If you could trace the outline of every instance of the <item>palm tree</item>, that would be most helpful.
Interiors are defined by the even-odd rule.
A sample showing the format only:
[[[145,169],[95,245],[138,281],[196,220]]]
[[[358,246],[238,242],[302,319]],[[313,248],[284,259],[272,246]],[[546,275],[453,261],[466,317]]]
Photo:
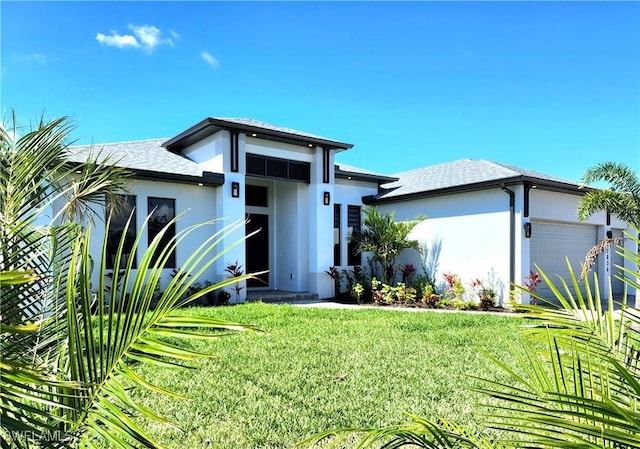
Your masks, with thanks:
[[[419,220],[414,220],[402,222],[395,222],[395,212],[382,213],[375,207],[364,208],[363,231],[353,238],[356,243],[356,249],[357,253],[372,252],[374,261],[382,265],[382,273],[383,283],[392,284],[395,276],[396,262],[401,252],[405,249],[415,249],[421,251],[418,241],[409,239],[408,236],[412,229],[418,224]]]
[[[541,448],[609,448],[629,449],[640,447],[640,309],[623,304],[621,309],[615,311],[613,299],[609,296],[607,308],[603,309],[596,274],[592,278],[594,290],[586,283],[586,294],[582,294],[576,277],[569,264],[570,279],[556,286],[543,272],[539,273],[550,286],[560,306],[556,308],[533,305],[520,305],[530,319],[515,342],[506,342],[517,356],[515,367],[493,359],[512,380],[506,383],[479,378],[485,386],[474,390],[500,401],[484,410],[486,427],[504,432],[501,440],[495,441],[444,420],[431,420],[412,415],[406,421],[377,428],[328,430],[302,442],[311,445],[323,440],[333,439],[331,447],[337,447],[346,439],[359,435],[358,448],[382,447],[395,448],[406,446],[428,448],[475,448],[479,449],[532,447]],[[626,268],[624,282],[634,288],[640,288],[635,272]],[[638,253],[620,248],[624,255],[634,264],[640,264]],[[638,244],[640,239],[629,235]]]
[[[604,162],[589,169],[582,177],[583,184],[588,184],[600,181],[605,181],[611,185],[609,189],[594,190],[586,193],[579,203],[578,208],[578,216],[580,220],[585,220],[591,215],[599,211],[607,211],[636,228],[640,228],[640,180],[636,172],[625,164],[610,162]]]
[[[68,136],[72,128],[66,118],[40,123],[32,130],[18,129],[15,116],[0,128],[0,296],[2,300],[0,346],[0,376],[0,447],[158,447],[157,443],[131,418],[134,413],[164,421],[132,399],[129,392],[131,386],[169,394],[138,375],[136,366],[142,362],[171,367],[204,355],[182,346],[175,338],[218,338],[220,329],[246,330],[252,327],[175,313],[177,309],[216,289],[249,277],[229,279],[191,294],[189,288],[217,258],[216,244],[230,232],[244,229],[244,222],[220,231],[216,222],[205,223],[185,229],[167,245],[161,244],[164,229],[149,246],[136,270],[132,269],[133,258],[126,262],[123,253],[124,233],[116,254],[115,266],[125,266],[122,271],[115,270],[112,285],[120,285],[106,296],[106,241],[100,258],[93,261],[88,252],[95,204],[104,205],[104,199],[126,190],[127,171],[107,163],[109,158],[97,156],[82,165],[70,164]],[[211,237],[192,254],[154,305],[154,292],[159,286],[161,270],[179,241],[202,226],[212,226]],[[97,285],[91,285],[91,273],[95,268],[100,274]],[[53,205],[60,212],[52,217]],[[139,236],[133,250],[141,243]]]

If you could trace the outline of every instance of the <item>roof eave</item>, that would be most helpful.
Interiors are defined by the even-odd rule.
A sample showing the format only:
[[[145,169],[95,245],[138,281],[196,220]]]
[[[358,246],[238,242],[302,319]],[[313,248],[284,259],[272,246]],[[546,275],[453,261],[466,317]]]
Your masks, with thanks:
[[[174,182],[184,184],[196,184],[200,186],[215,187],[223,186],[225,178],[224,174],[204,171],[201,176],[187,175],[153,171],[147,170],[131,170],[135,179],[149,180],[153,181],[170,182]]]
[[[339,151],[347,150],[353,147],[353,144],[335,141],[327,139],[308,137],[280,131],[267,129],[261,127],[238,123],[212,118],[207,118],[174,137],[163,143],[163,147],[173,152],[177,152],[223,129],[233,131],[243,132],[249,134],[256,134],[259,138],[297,145],[309,146],[308,145],[325,147]]]
[[[398,181],[398,178],[390,177],[382,175],[378,175],[362,173],[348,171],[336,169],[335,172],[335,177],[340,179],[353,180],[375,182],[381,184],[393,182]]]
[[[393,189],[389,189],[384,193],[366,198],[370,205],[390,203],[418,199],[483,190],[489,188],[498,188],[504,185],[512,185],[528,183],[541,190],[553,191],[578,195],[583,195],[595,189],[588,187],[582,187],[574,184],[570,184],[538,178],[525,176],[519,176],[515,177],[505,178],[475,183],[455,186],[425,191],[408,193],[407,194],[389,197],[384,197],[385,193]]]

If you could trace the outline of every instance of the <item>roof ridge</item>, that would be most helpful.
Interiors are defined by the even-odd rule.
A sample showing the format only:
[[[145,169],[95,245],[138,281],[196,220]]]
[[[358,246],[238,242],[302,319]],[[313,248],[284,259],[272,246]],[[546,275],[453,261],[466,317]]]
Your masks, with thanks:
[[[107,142],[97,143],[93,143],[81,145],[72,145],[68,148],[82,148],[94,146],[117,145],[128,144],[148,142],[155,141],[165,141],[170,139],[163,137],[161,138],[154,138],[134,140],[124,141]]]

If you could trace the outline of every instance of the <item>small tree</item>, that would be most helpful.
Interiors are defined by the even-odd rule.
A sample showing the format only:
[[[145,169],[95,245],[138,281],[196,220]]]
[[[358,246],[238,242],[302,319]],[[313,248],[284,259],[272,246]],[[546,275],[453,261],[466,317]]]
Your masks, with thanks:
[[[418,241],[409,239],[408,235],[418,223],[418,219],[396,223],[394,212],[381,213],[376,207],[369,207],[364,209],[364,218],[363,222],[364,228],[354,239],[357,253],[368,252],[373,253],[373,260],[382,266],[383,283],[392,284],[395,276],[396,262],[401,252],[405,249],[412,248],[421,251]]]

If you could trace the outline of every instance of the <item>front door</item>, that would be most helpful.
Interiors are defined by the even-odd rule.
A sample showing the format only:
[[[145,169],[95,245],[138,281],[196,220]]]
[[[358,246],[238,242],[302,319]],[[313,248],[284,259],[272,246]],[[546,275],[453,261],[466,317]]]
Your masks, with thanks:
[[[248,221],[246,227],[246,236],[258,229],[258,233],[248,238],[246,242],[246,272],[249,274],[262,271],[269,270],[269,215],[263,214],[252,214],[247,215]],[[249,279],[247,282],[247,287],[269,287],[269,272],[258,276],[258,279]]]

